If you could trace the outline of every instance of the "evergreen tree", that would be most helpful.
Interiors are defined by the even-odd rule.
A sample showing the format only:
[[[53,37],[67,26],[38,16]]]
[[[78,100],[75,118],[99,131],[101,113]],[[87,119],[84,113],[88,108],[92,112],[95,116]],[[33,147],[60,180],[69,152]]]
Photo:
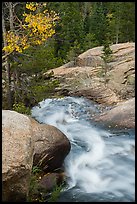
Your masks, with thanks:
[[[120,42],[136,41],[135,40],[135,2],[121,2],[124,4],[122,4],[120,9],[121,19],[121,27],[120,38]]]
[[[94,2],[93,7],[93,12],[91,18],[91,27],[90,32],[94,34],[96,39],[99,41],[100,45],[102,45],[106,35],[107,20],[106,18],[107,12],[107,8],[105,3],[101,2]]]
[[[80,12],[80,6],[79,2],[61,2],[58,4],[57,2],[58,8],[58,12],[56,8],[56,12],[59,13],[60,20],[57,26],[56,27],[56,33],[55,37],[56,43],[56,50],[57,56],[61,57],[65,59],[66,59],[68,53],[70,49],[72,49],[73,46],[75,41],[77,41],[77,43],[81,45],[83,40],[83,20],[82,16]],[[48,4],[48,5],[50,8],[50,9],[54,8],[53,2]]]
[[[111,35],[111,36],[113,43],[119,43],[130,41],[135,41],[135,2],[109,2],[108,4],[109,8],[109,12],[110,12],[112,16],[110,25]]]

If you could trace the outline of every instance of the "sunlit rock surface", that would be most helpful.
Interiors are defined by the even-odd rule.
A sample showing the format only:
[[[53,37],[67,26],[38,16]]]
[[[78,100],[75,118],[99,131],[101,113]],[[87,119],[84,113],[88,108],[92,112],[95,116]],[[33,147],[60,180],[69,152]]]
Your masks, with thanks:
[[[5,201],[25,201],[27,197],[29,188],[29,181],[32,167],[33,163],[33,156],[34,146],[32,134],[31,123],[30,119],[26,116],[22,114],[20,114],[14,111],[4,110],[2,112],[2,200]]]
[[[67,95],[76,96],[83,96],[90,99],[102,104],[111,105],[115,104],[121,101],[129,99],[135,96],[135,43],[131,43],[127,42],[128,43],[123,43],[111,45],[112,53],[113,51],[110,62],[108,64],[107,73],[105,77],[104,68],[104,63],[101,57],[102,55],[102,46],[93,48],[88,50],[77,57],[75,61],[75,64],[71,62],[66,64],[63,66],[56,68],[52,70],[54,72],[54,76],[60,80],[60,87],[57,91],[63,92],[64,89]]]
[[[131,99],[130,99],[124,102],[119,103],[116,107],[112,108],[112,109],[107,111],[102,114],[99,115],[94,118],[96,122],[98,122],[97,121],[107,125],[107,126],[114,127],[131,128],[135,128],[135,98]]]
[[[44,124],[40,124],[30,117],[16,112],[15,111],[3,110],[2,113],[2,201],[26,201],[28,195],[30,178],[31,174],[32,166],[37,166],[46,171],[50,170],[54,170],[61,167],[63,163],[64,159],[70,150],[70,143],[66,136],[59,130],[56,127]]]

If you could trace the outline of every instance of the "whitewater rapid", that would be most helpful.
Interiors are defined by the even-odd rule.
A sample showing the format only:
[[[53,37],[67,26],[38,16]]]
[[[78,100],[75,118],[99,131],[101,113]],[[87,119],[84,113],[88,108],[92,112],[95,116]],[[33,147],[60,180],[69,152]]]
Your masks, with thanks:
[[[67,186],[62,193],[62,196],[59,201],[62,202],[66,201],[74,202],[81,201],[85,202],[100,201],[117,201],[121,202],[125,201],[130,202],[135,200],[135,155],[134,151],[135,145],[135,136],[133,130],[112,131],[103,129],[94,124],[92,120],[92,115],[100,113],[99,105],[83,98],[67,97],[59,99],[45,99],[36,106],[32,108],[32,116],[41,123],[49,124],[58,128],[67,136],[71,143],[71,150],[64,162],[65,169],[67,176]]]

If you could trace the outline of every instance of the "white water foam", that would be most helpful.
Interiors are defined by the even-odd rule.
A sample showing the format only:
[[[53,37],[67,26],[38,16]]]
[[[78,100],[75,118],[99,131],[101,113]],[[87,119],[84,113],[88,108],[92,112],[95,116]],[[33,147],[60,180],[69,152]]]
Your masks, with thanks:
[[[36,118],[40,122],[48,124],[53,125],[59,129],[67,136],[71,143],[71,150],[69,154],[65,160],[65,167],[68,178],[68,187],[66,190],[74,187],[78,187],[82,192],[91,193],[111,192],[117,196],[125,196],[123,195],[128,194],[134,198],[135,190],[135,173],[134,154],[131,150],[135,145],[134,138],[124,137],[114,135],[111,133],[93,126],[89,121],[85,120],[86,115],[88,110],[96,111],[96,107],[92,104],[88,103],[84,98],[67,97],[63,99],[48,99],[39,103],[39,106],[34,107],[32,110],[32,116]]]

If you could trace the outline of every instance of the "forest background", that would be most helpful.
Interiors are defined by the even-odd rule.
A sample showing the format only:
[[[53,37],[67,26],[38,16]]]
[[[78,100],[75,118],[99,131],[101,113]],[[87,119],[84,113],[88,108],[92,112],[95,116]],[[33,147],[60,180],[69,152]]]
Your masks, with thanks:
[[[131,42],[135,42],[135,2],[41,2],[37,3],[33,2],[2,2],[2,109],[9,109],[28,114],[30,113],[30,108],[45,98],[50,97],[56,97],[55,87],[59,86],[59,81],[50,76],[44,75],[46,71],[60,66],[70,61],[75,60],[78,55],[91,48],[104,45],[106,56],[110,45],[117,43]]]

